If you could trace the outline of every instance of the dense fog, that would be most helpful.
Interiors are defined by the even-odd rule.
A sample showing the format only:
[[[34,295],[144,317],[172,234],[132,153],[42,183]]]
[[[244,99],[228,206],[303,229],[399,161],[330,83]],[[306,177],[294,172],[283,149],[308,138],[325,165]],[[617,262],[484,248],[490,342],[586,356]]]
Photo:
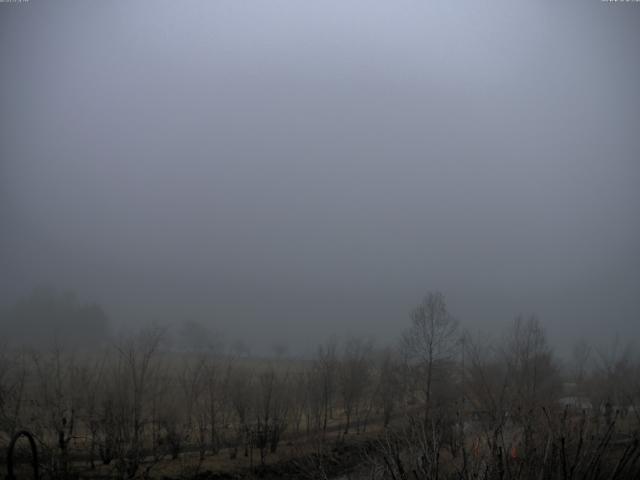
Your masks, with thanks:
[[[381,345],[389,342],[409,319],[411,310],[427,291],[443,291],[452,314],[468,329],[496,332],[519,314],[536,314],[548,330],[553,345],[564,352],[580,337],[592,342],[640,336],[640,135],[639,7],[633,3],[581,2],[256,1],[174,2],[119,1],[35,1],[0,4],[0,56],[3,72],[0,93],[0,297],[6,323],[14,322],[16,305],[43,291],[74,292],[78,308],[98,307],[115,332],[152,323],[167,325],[199,324],[229,345],[241,341],[254,352],[267,353],[277,344],[303,354],[331,335],[370,335]]]

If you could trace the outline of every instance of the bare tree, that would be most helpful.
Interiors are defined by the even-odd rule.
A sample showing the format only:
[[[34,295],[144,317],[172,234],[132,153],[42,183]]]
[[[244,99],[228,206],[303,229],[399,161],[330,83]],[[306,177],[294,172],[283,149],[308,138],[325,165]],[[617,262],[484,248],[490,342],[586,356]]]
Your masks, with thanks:
[[[150,414],[154,410],[149,407],[156,392],[152,390],[153,386],[161,385],[154,380],[161,371],[158,354],[160,347],[166,333],[166,329],[155,326],[141,331],[133,337],[124,339],[116,346],[117,354],[117,361],[113,371],[116,431],[118,457],[117,468],[120,475],[131,477],[135,476],[144,458],[144,453],[145,426],[155,424]]]
[[[304,415],[308,408],[308,404],[309,400],[308,396],[307,379],[307,369],[301,369],[291,373],[289,382],[290,388],[290,392],[289,393],[291,398],[290,405],[290,415],[292,427],[296,434],[300,434],[301,430],[300,430]]]
[[[228,424],[229,407],[231,395],[232,361],[222,362],[217,362],[214,358],[209,358],[205,365],[205,400],[201,407],[204,409],[204,418],[208,422],[209,439],[210,447],[213,454],[217,453],[221,445],[225,441],[224,434],[224,427]]]
[[[319,345],[316,361],[316,370],[318,375],[321,389],[320,393],[323,412],[322,425],[323,432],[326,432],[329,420],[332,416],[335,397],[337,386],[337,369],[338,365],[337,352],[337,339],[333,337],[323,345]]]
[[[66,478],[70,475],[69,464],[69,446],[76,432],[76,416],[79,410],[81,391],[78,380],[78,370],[75,364],[73,357],[65,355],[60,346],[56,345],[49,354],[33,353],[32,360],[37,380],[34,401],[40,414],[39,421],[39,426],[42,432],[40,436],[47,460],[47,468],[51,474],[60,478]]]
[[[269,365],[265,370],[258,375],[256,387],[256,405],[254,409],[255,417],[255,422],[252,426],[252,433],[254,442],[260,453],[261,464],[264,464],[267,450],[275,454],[282,435],[287,427],[288,415],[290,402],[288,394],[288,373],[277,373],[273,365]]]
[[[79,370],[79,381],[82,386],[80,390],[82,397],[83,412],[82,413],[83,422],[89,437],[89,465],[92,470],[96,468],[95,464],[99,441],[100,423],[100,402],[105,394],[104,383],[105,369],[105,365],[108,358],[106,354],[99,356],[96,360],[90,359],[87,360],[87,365],[81,366]]]
[[[339,382],[339,388],[342,398],[345,420],[344,434],[348,434],[351,426],[352,419],[355,417],[358,430],[359,428],[359,414],[364,402],[364,397],[370,382],[370,373],[369,364],[371,360],[372,347],[371,342],[355,338],[351,338],[345,344],[342,359],[340,365],[338,378]]]
[[[377,370],[375,391],[373,395],[376,407],[382,412],[383,422],[383,427],[388,427],[399,402],[404,394],[404,383],[401,378],[402,368],[402,364],[391,349],[386,349],[382,354],[381,360]]]
[[[424,416],[425,422],[428,420],[434,399],[433,387],[435,382],[446,383],[447,378],[446,374],[450,369],[456,351],[458,324],[448,312],[444,296],[438,292],[431,292],[426,295],[418,306],[413,310],[411,327],[403,334],[403,345],[406,355],[411,367],[418,379],[418,384],[424,398]]]
[[[617,336],[608,348],[597,348],[596,367],[589,380],[589,388],[592,401],[597,410],[604,410],[607,424],[611,420],[614,410],[619,410],[624,414],[630,411],[637,415],[638,410],[637,406],[640,401],[637,373],[640,361],[634,360],[633,347],[631,343],[622,344]]]
[[[519,424],[522,429],[523,445],[524,452],[530,452],[534,447],[533,436],[534,426],[539,422],[544,422],[542,407],[553,408],[559,407],[558,402],[561,392],[562,383],[558,367],[546,338],[544,329],[539,321],[534,315],[525,320],[521,317],[517,317],[508,333],[503,349],[509,382],[509,391],[510,413],[515,423]]]
[[[3,345],[0,349],[0,433],[3,443],[8,443],[10,439],[19,428],[23,426],[23,416],[25,401],[25,389],[28,373],[26,363],[26,355],[22,352],[15,352],[11,353]]]
[[[314,362],[309,368],[304,371],[304,395],[303,399],[304,403],[304,413],[306,421],[306,432],[308,436],[313,431],[317,431],[323,429],[323,417],[326,419],[328,412],[327,400],[329,396],[326,381],[326,373],[319,362]]]
[[[234,447],[231,452],[232,459],[236,457],[240,444],[244,446],[245,457],[249,455],[249,419],[251,414],[253,387],[254,377],[253,372],[246,368],[241,366],[236,366],[230,373],[229,387],[230,401],[235,417],[233,421],[236,437]]]
[[[200,415],[201,410],[200,405],[204,403],[204,397],[206,386],[206,357],[199,355],[198,357],[185,361],[179,380],[183,398],[184,419],[183,429],[184,431],[183,436],[188,439],[194,429],[194,424],[197,428],[196,436],[195,440],[198,446],[199,458],[203,460],[206,449],[206,423],[203,416]]]

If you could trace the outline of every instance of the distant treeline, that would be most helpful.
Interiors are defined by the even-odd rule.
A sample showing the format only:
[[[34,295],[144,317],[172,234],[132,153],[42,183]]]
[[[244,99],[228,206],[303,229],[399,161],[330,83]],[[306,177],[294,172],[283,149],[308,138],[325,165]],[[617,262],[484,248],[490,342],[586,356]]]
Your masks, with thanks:
[[[48,288],[38,288],[25,298],[19,300],[14,305],[0,309],[0,332],[2,332],[2,343],[15,347],[27,346],[34,347],[50,347],[55,344],[67,346],[83,346],[92,347],[103,343],[110,337],[111,331],[109,319],[101,306],[94,303],[80,303],[72,292],[61,292]]]

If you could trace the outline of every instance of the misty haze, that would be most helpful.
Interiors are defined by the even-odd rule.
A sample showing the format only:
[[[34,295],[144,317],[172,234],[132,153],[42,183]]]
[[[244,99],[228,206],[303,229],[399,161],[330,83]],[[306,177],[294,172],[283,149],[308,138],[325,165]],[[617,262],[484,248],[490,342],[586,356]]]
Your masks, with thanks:
[[[342,480],[639,479],[640,467],[640,2],[585,0],[514,2],[386,0],[173,0],[0,0],[0,476],[11,478],[229,479],[244,478]]]

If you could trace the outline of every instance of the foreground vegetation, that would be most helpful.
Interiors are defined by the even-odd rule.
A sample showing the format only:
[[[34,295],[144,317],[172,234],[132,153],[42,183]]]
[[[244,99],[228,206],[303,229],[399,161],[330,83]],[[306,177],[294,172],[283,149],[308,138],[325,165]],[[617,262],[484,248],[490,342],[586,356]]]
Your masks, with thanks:
[[[604,352],[578,343],[571,364],[560,368],[537,318],[516,319],[497,342],[482,341],[461,331],[438,293],[429,293],[415,309],[397,347],[377,351],[368,340],[353,338],[340,344],[333,339],[318,347],[315,358],[294,360],[283,357],[259,360],[204,349],[188,352],[170,351],[163,342],[166,332],[158,328],[147,329],[88,355],[57,348],[47,351],[4,349],[0,357],[0,442],[4,448],[17,431],[28,429],[37,441],[41,474],[49,478],[104,477],[115,478],[261,476],[320,479],[343,476],[382,479],[609,479],[640,478],[640,363],[631,349],[614,348]]]

